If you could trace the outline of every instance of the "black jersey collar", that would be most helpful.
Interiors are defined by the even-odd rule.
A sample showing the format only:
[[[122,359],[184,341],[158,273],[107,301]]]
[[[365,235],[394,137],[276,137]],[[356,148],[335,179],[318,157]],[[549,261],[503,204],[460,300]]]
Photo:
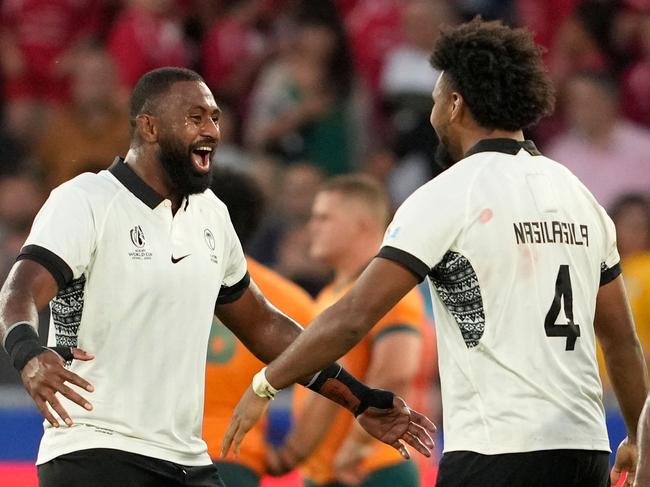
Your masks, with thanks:
[[[152,209],[154,209],[165,199],[144,182],[124,161],[122,157],[116,157],[112,164],[108,169],[111,174],[131,192],[144,203]]]
[[[485,139],[481,140],[477,143],[463,156],[466,157],[482,152],[498,152],[511,155],[515,155],[522,149],[526,150],[530,155],[537,156],[542,154],[536,147],[534,143],[530,140],[520,141],[507,138],[494,138],[490,139]]]

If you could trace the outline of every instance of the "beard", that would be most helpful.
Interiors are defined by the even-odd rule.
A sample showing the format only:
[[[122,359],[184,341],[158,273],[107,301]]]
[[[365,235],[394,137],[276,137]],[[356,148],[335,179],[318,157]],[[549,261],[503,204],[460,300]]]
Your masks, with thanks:
[[[443,171],[444,171],[452,166],[457,162],[452,156],[449,151],[447,146],[440,140],[437,146],[435,151],[434,160],[437,166]]]
[[[170,137],[160,139],[159,144],[158,158],[162,166],[169,178],[174,188],[183,196],[187,196],[193,194],[203,193],[210,185],[212,181],[213,165],[210,165],[210,170],[205,174],[197,172],[194,168],[192,161],[192,150],[202,144],[200,143],[194,144],[187,149],[182,142],[177,139]]]

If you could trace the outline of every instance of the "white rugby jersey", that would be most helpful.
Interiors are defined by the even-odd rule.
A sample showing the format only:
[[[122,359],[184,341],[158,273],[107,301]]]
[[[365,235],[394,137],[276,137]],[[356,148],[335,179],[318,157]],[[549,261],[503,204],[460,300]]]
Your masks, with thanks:
[[[428,277],[436,318],[444,419],[445,451],[469,450],[483,454],[494,454],[554,449],[581,449],[609,451],[595,349],[594,315],[598,288],[621,274],[613,224],[588,190],[565,167],[541,155],[531,141],[519,142],[509,139],[487,139],[479,142],[462,160],[414,192],[398,210],[387,231],[379,256],[399,262],[423,279]]]
[[[95,385],[94,394],[77,389],[95,408],[90,412],[60,396],[61,401],[75,423],[72,427],[51,428],[47,422],[37,461],[38,465],[65,453],[92,448],[112,448],[188,465],[206,465],[212,463],[201,435],[203,411],[206,350],[216,302],[228,302],[238,298],[247,288],[249,281],[244,255],[225,206],[210,190],[185,199],[176,215],[172,215],[171,204],[143,182],[122,160],[117,159],[110,168],[97,174],[83,174],[55,189],[37,216],[19,259],[32,259],[44,265],[57,280],[60,291],[51,304],[50,345],[79,346],[96,357],[91,362],[73,361],[69,368]]]

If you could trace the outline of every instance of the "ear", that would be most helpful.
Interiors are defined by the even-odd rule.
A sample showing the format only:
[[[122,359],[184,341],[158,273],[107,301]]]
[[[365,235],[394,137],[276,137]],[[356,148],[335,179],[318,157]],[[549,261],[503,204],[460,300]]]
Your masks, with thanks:
[[[452,100],[450,121],[458,121],[462,117],[465,107],[464,100],[461,94],[457,92],[452,92],[451,95]]]
[[[148,114],[141,114],[136,117],[136,129],[139,135],[142,140],[148,143],[156,143],[158,140],[159,131],[156,117]]]

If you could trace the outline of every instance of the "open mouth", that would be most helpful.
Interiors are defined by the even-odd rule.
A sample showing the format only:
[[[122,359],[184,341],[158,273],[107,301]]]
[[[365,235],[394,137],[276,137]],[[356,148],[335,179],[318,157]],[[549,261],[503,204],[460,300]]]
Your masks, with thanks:
[[[209,171],[211,162],[211,156],[214,149],[210,146],[205,145],[195,148],[192,152],[192,156],[191,158],[194,166],[197,172],[203,173],[207,173]]]

